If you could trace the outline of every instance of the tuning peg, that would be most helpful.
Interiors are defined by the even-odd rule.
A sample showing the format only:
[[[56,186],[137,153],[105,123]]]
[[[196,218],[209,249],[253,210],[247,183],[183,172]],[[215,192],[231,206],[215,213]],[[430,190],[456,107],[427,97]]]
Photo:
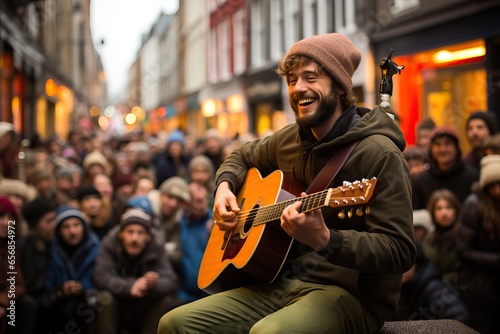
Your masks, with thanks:
[[[370,208],[368,205],[365,210],[365,214],[368,215],[370,214]]]
[[[352,209],[353,211],[352,207],[349,211],[348,209],[348,218],[351,218],[353,214]]]
[[[361,207],[358,207],[356,211],[356,215],[358,216],[362,216],[363,215],[363,211]]]
[[[344,210],[342,210],[338,213],[338,217],[341,219],[344,219],[345,217],[345,215]]]

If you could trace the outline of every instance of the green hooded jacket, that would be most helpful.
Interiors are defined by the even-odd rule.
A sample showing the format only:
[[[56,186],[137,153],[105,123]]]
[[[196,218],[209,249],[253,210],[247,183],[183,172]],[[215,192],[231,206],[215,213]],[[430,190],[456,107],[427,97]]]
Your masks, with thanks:
[[[216,185],[227,180],[236,192],[241,188],[249,168],[256,167],[264,177],[277,169],[304,185],[309,185],[334,153],[347,144],[359,141],[352,153],[331,184],[332,188],[342,185],[343,180],[351,182],[375,177],[379,180],[378,193],[370,207],[370,213],[359,216],[353,212],[352,218],[338,218],[339,210],[328,207],[321,208],[325,222],[331,231],[330,243],[326,251],[318,252],[295,241],[280,275],[276,279],[298,278],[302,280],[324,284],[333,284],[344,288],[356,296],[368,310],[382,321],[390,318],[398,305],[402,274],[411,268],[416,254],[413,230],[411,195],[411,180],[408,166],[402,154],[406,144],[401,131],[382,107],[377,107],[363,114],[355,107],[348,108],[353,116],[345,130],[339,136],[326,135],[324,140],[314,141],[294,123],[287,126],[267,137],[246,143],[231,153],[216,173]]]

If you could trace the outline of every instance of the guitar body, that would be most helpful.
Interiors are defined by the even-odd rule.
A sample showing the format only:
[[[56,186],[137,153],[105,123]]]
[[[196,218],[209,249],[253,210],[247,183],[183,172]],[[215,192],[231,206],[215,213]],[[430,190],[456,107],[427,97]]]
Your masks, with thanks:
[[[214,293],[246,285],[258,283],[270,283],[276,278],[290,249],[293,239],[284,232],[280,227],[279,219],[266,224],[253,224],[256,209],[268,205],[295,197],[282,189],[283,181],[283,174],[278,169],[263,179],[258,169],[252,168],[248,172],[245,182],[237,197],[242,212],[250,212],[250,214],[240,217],[240,221],[233,231],[227,232],[221,231],[215,226],[212,231],[200,266],[198,278],[198,287],[210,293]]]

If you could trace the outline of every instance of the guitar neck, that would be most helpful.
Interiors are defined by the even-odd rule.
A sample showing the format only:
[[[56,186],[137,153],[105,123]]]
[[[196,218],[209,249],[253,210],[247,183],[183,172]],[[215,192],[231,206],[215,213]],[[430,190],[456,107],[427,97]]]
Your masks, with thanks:
[[[265,206],[256,207],[248,211],[240,212],[239,218],[245,219],[250,218],[253,225],[258,225],[273,221],[278,219],[286,207],[298,201],[302,201],[302,205],[298,212],[309,212],[327,206],[335,208],[342,208],[369,204],[373,199],[374,192],[378,182],[375,177],[370,180],[364,179],[362,181],[344,182],[344,185],[336,188],[330,188],[316,193],[310,194],[304,197],[299,197]]]
[[[309,212],[329,205],[329,199],[332,189],[328,189],[320,192],[308,195],[305,197],[299,197],[273,204],[256,208],[246,212],[242,212],[241,215],[254,215],[253,225],[258,225],[267,223],[279,219],[284,209],[288,206],[298,201],[302,201],[302,205],[299,212]]]

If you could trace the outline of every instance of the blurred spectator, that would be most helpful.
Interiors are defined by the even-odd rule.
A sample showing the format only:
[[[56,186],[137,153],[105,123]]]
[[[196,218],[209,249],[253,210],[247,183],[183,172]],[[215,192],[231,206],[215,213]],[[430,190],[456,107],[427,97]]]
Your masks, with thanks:
[[[56,169],[56,188],[59,193],[67,199],[66,204],[76,201],[77,197],[77,191],[75,179],[75,168],[72,166],[62,166]]]
[[[0,196],[0,257],[2,260],[0,262],[0,333],[4,334],[8,332],[7,328],[13,330],[17,333],[28,334],[34,333],[35,323],[30,321],[25,321],[25,319],[35,319],[37,312],[37,305],[34,299],[26,293],[21,266],[21,258],[20,253],[16,251],[19,238],[16,233],[18,212],[11,201],[5,196]]]
[[[88,309],[92,306],[87,303],[88,297],[95,292],[93,277],[96,257],[100,246],[99,240],[93,232],[85,218],[79,210],[73,207],[64,205],[57,208],[55,220],[56,225],[54,238],[52,242],[51,259],[47,275],[46,286],[49,293],[55,293],[55,299],[51,300],[50,309],[52,310],[51,323],[52,332],[66,332],[68,322],[74,322],[81,333],[92,333],[92,317],[88,313]]]
[[[467,308],[456,291],[443,281],[437,268],[425,258],[421,246],[417,242],[417,254],[416,259],[411,269],[407,272],[403,274],[402,287],[399,303],[395,313],[390,321],[424,320],[443,319],[453,319],[467,324],[470,318]]]
[[[112,180],[113,182],[113,186],[115,194],[119,197],[126,201],[131,197],[133,190],[133,183],[134,175],[132,174],[119,174]]]
[[[189,189],[191,198],[190,202],[186,204],[186,213],[181,220],[181,236],[182,254],[180,276],[181,288],[178,299],[188,302],[201,298],[207,295],[204,291],[198,288],[197,281],[200,264],[214,223],[212,209],[208,207],[207,192],[207,188],[197,183],[189,183]]]
[[[102,239],[106,234],[114,225],[110,224],[109,215],[104,212],[104,207],[102,198],[100,192],[92,186],[85,186],[79,190],[78,195],[78,207],[86,218],[93,232],[97,235],[99,239]]]
[[[16,150],[18,145],[17,140],[18,135],[15,130],[13,124],[8,122],[0,122],[0,178],[4,177],[13,179],[17,177],[16,154],[17,154]]]
[[[181,234],[181,227],[180,222],[185,213],[182,204],[190,202],[190,194],[188,185],[183,178],[176,176],[168,179],[161,184],[158,195],[159,197],[159,211],[158,218],[160,234],[164,240],[165,244],[165,248],[168,254],[169,258],[176,273],[180,273],[180,262],[182,257]],[[155,209],[155,199],[152,200],[153,209]]]
[[[26,183],[20,180],[16,179],[9,179],[5,178],[0,180],[0,196],[7,196],[17,209],[18,215],[18,219],[17,232],[19,236],[23,236],[27,231],[28,228],[23,215],[21,213],[25,204],[35,195],[34,189],[30,189]]]
[[[206,130],[204,138],[204,149],[201,153],[209,158],[212,162],[215,171],[218,169],[223,161],[223,154],[224,142],[218,133],[217,129],[211,128]]]
[[[479,179],[478,172],[464,164],[461,155],[458,136],[453,128],[446,126],[434,128],[431,134],[430,163],[429,169],[423,172],[417,176],[413,184],[412,193],[412,198],[413,210],[425,208],[432,193],[436,190],[444,188],[453,192],[462,204],[471,191],[471,185]]]
[[[431,133],[436,126],[434,122],[431,118],[426,118],[417,123],[415,132],[416,138],[415,146],[420,148],[427,152],[430,150]]]
[[[429,156],[428,152],[421,148],[416,146],[412,146],[407,148],[402,152],[409,166],[410,170],[410,174],[414,183],[417,176],[423,172],[429,169]]]
[[[456,248],[456,233],[458,226],[458,221],[461,211],[461,205],[457,197],[450,191],[446,189],[441,189],[434,192],[430,197],[427,209],[431,216],[434,229],[423,240],[422,245],[427,259],[436,266],[440,273],[443,280],[452,284],[456,284],[460,263]]]
[[[83,161],[82,165],[84,170],[85,178],[82,184],[89,185],[93,184],[94,177],[99,174],[106,174],[108,161],[106,157],[99,151],[94,151],[88,154],[87,154]]]
[[[47,200],[52,203],[52,205],[56,207],[60,205],[67,204],[71,203],[71,198],[65,194],[59,191],[56,186],[55,175],[48,169],[43,165],[37,165],[33,170],[31,175],[31,179],[34,187],[36,191],[36,197],[43,198]]]
[[[214,199],[215,181],[214,183],[215,172],[214,167],[212,162],[209,158],[204,155],[197,155],[192,158],[189,164],[189,169],[188,180],[195,183],[199,184],[206,188],[207,192],[208,200],[208,207],[211,208],[213,207]]]
[[[480,180],[473,188],[473,192],[465,201],[460,221],[457,240],[457,247],[463,270],[463,284],[466,288],[463,294],[464,300],[471,314],[471,326],[480,333],[487,334],[500,333],[500,202],[500,155],[488,155],[481,159]]]
[[[496,154],[500,155],[500,134],[495,134],[485,139],[483,143],[483,151],[484,155],[487,155]]]
[[[49,332],[50,324],[48,305],[49,305],[51,298],[55,298],[48,293],[46,289],[45,283],[51,256],[51,243],[54,235],[55,223],[55,209],[50,202],[42,198],[36,198],[26,204],[22,212],[29,226],[29,231],[28,235],[20,240],[18,248],[21,258],[30,259],[21,262],[21,268],[23,272],[25,286],[28,294],[36,299],[38,307],[38,317],[32,321],[36,324],[36,333],[40,333],[44,334]]]
[[[168,137],[166,147],[164,152],[157,155],[153,162],[156,173],[156,177],[158,184],[162,184],[167,179],[174,176],[187,177],[188,166],[190,158],[188,153],[185,148],[185,141],[184,134],[179,129],[171,132]]]
[[[434,231],[434,227],[432,221],[431,215],[427,209],[420,209],[418,210],[413,210],[413,220],[414,228],[415,240],[419,242],[423,240],[428,234]]]
[[[156,183],[155,178],[156,178],[154,174],[146,173],[148,172],[143,171],[143,172],[135,174],[134,182],[132,186],[132,195],[134,196],[147,195],[151,190],[156,189]]]
[[[494,112],[485,111],[477,111],[470,114],[466,122],[466,131],[467,139],[471,147],[471,151],[463,158],[465,164],[479,171],[480,167],[480,160],[484,155],[483,144],[486,138],[490,137],[498,132],[498,122]]]
[[[125,209],[126,205],[126,200],[116,195],[113,188],[111,180],[107,175],[103,174],[99,174],[94,177],[93,187],[98,190],[101,196],[103,203],[103,217],[107,217],[106,224],[108,230],[119,223],[120,217],[123,213]]]
[[[97,315],[97,333],[120,333],[125,329],[129,333],[155,333],[160,317],[178,304],[175,299],[178,287],[178,280],[171,266],[163,246],[163,242],[152,224],[151,216],[141,209],[135,208],[125,212],[121,218],[120,225],[115,227],[104,239],[96,264],[95,281],[97,286],[100,291],[98,300],[104,301]]]

